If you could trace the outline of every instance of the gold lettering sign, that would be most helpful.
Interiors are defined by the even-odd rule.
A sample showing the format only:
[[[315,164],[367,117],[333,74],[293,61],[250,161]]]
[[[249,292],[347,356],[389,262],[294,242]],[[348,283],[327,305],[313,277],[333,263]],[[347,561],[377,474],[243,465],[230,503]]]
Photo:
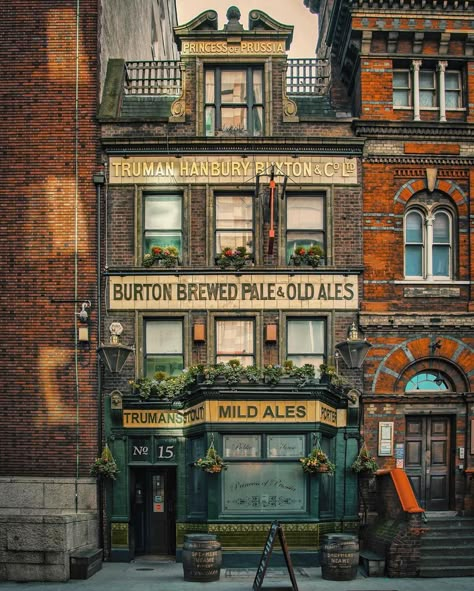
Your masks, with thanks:
[[[249,41],[245,40],[230,42],[226,40],[220,40],[218,41],[183,41],[181,49],[181,55],[216,55],[220,56],[233,55],[281,55],[286,53],[284,41],[262,40],[253,40]]]
[[[303,157],[287,160],[263,155],[255,158],[242,159],[229,156],[204,156],[186,157],[178,159],[171,157],[164,158],[151,156],[147,158],[131,156],[127,158],[117,157],[110,157],[110,184],[137,184],[216,183],[225,182],[242,183],[254,178],[257,174],[266,174],[273,164],[275,175],[286,175],[295,182],[317,184],[325,183],[352,184],[357,183],[357,173],[356,160],[339,157]]]
[[[323,423],[336,427],[346,426],[346,411],[342,409],[335,409],[316,400],[308,401],[302,401],[280,400],[276,402],[272,401],[234,401],[230,400],[218,401],[213,400],[202,403],[179,412],[163,410],[145,410],[129,409],[123,411],[123,426],[127,428],[152,428],[157,429],[176,428],[192,426],[206,422],[217,423],[276,423],[280,422],[303,423]]]
[[[188,310],[192,309],[213,310],[222,309],[223,305],[228,309],[248,309],[252,310],[271,309],[313,310],[318,309],[357,309],[358,305],[357,275],[299,275],[294,277],[259,275],[248,274],[237,276],[233,273],[217,275],[190,275],[176,276],[175,272],[160,271],[160,276],[112,276],[109,280],[109,307],[113,310]]]

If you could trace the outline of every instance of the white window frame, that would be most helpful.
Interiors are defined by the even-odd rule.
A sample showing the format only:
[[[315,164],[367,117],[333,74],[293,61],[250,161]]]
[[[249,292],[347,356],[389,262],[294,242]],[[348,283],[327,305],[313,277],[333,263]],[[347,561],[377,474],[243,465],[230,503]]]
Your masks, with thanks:
[[[406,279],[410,279],[432,281],[444,281],[453,279],[454,241],[453,231],[454,226],[452,213],[448,209],[441,207],[428,211],[418,207],[411,207],[406,212],[404,218],[404,274]],[[415,214],[419,215],[422,222],[422,241],[420,245],[422,252],[422,275],[407,275],[407,246],[411,244],[407,240],[407,217]],[[449,252],[448,257],[448,275],[434,275],[434,260],[433,251],[437,244],[434,237],[434,222],[437,215],[443,215],[447,216],[449,225],[449,242],[441,244],[446,244]]]

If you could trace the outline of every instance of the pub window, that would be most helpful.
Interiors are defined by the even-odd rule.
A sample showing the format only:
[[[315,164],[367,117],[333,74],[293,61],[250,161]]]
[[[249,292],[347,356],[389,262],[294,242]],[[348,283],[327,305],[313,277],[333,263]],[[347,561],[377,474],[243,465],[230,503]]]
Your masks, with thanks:
[[[306,248],[315,245],[319,245],[325,250],[324,206],[324,195],[299,195],[287,195],[287,202],[286,239],[286,258],[288,263],[297,246],[302,246]]]
[[[170,376],[175,376],[180,374],[184,368],[183,324],[182,319],[147,319],[144,324],[145,342],[144,365],[146,377],[153,377],[156,372],[164,372]]]
[[[181,258],[182,254],[182,249],[183,235],[182,228],[183,224],[182,217],[182,195],[155,194],[144,196],[143,252],[148,254],[155,245],[164,248],[171,246],[176,247]]]
[[[405,218],[405,276],[422,279],[446,279],[452,277],[453,240],[452,233],[452,218],[450,213],[442,209],[438,209],[429,214],[421,209],[413,208],[407,211]]]
[[[255,365],[254,342],[255,324],[253,319],[222,319],[216,321],[216,363],[225,363],[232,359],[238,359],[243,366]]]
[[[311,364],[315,366],[316,372],[325,359],[326,325],[324,319],[310,318],[300,318],[296,319],[287,319],[287,358],[293,361],[296,366],[301,366],[305,364]]]
[[[254,243],[253,197],[249,195],[218,195],[216,198],[216,238],[215,242],[216,250],[215,255],[217,256],[225,248],[230,248],[234,250],[238,247],[245,247],[248,252],[252,252]]]
[[[263,68],[250,66],[238,69],[218,67],[210,68],[205,71],[205,103],[204,108],[205,132],[206,136],[225,135],[240,135],[259,136],[263,135]]]

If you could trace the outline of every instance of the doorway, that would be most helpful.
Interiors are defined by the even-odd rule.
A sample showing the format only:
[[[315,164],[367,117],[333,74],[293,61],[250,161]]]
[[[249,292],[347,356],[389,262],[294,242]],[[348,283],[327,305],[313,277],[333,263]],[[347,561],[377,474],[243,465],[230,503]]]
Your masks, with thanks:
[[[135,555],[175,555],[176,551],[176,467],[164,467],[162,468],[136,468],[132,470],[131,482],[132,486],[131,501],[134,547]]]
[[[406,416],[405,456],[405,469],[420,505],[427,511],[441,511],[451,509],[451,476],[452,454],[453,447],[451,439],[452,428],[450,416]]]

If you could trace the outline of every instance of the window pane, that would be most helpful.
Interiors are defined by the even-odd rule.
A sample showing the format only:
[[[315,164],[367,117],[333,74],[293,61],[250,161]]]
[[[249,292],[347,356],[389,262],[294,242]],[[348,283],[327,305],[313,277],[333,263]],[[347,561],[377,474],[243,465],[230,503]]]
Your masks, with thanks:
[[[407,245],[405,251],[405,272],[406,276],[421,277],[423,272],[422,259],[422,255],[423,251],[422,246]]]
[[[252,197],[248,196],[216,196],[216,227],[219,229],[231,228],[252,229]]]
[[[252,320],[226,320],[216,322],[216,343],[217,355],[253,355],[254,331],[254,324]]]
[[[395,90],[393,94],[393,105],[398,107],[405,106],[410,106],[409,97],[409,91]]]
[[[430,372],[421,372],[410,379],[405,388],[405,392],[420,390],[425,391],[448,390],[449,388],[448,384],[440,373]]]
[[[153,377],[158,372],[163,372],[170,376],[176,376],[182,373],[184,367],[183,356],[173,356],[169,355],[165,356],[161,356],[149,355],[145,361],[145,375],[148,377]]]
[[[247,109],[244,107],[234,107],[236,108],[223,107],[221,111],[221,126],[222,130],[240,130],[247,131]]]
[[[223,232],[219,231],[216,234],[216,253],[220,253],[225,248],[235,249],[239,247],[245,246],[249,252],[253,252],[253,236],[252,232],[244,231]]]
[[[435,217],[433,225],[433,238],[435,243],[450,243],[450,229],[449,218],[446,214],[442,213],[437,213]]]
[[[449,91],[450,92],[446,92],[445,96],[446,108],[449,109],[456,109],[460,107],[461,106],[460,99],[460,94],[459,92],[455,92]]]
[[[428,71],[421,71],[419,79],[420,87],[420,107],[434,107],[436,103],[435,98],[435,76],[434,72]]]
[[[154,353],[165,353],[169,354],[176,353],[182,353],[183,349],[183,345],[182,322],[173,320],[160,320],[158,321],[148,321],[146,324],[146,341],[145,345],[147,354]]]
[[[445,88],[448,90],[459,90],[460,88],[460,78],[459,73],[455,72],[446,72],[445,75]]]
[[[180,196],[175,196],[162,195],[158,196],[147,196],[145,199],[145,229],[164,229],[168,230],[173,229],[181,229],[182,219],[182,200]]]
[[[153,232],[146,232],[144,240],[144,252],[146,253],[150,252],[152,247],[157,246],[164,248],[171,246],[175,246],[180,254],[182,251],[182,238],[181,234],[176,234],[165,232],[161,233]]]
[[[321,197],[299,197],[289,196],[287,203],[287,229],[322,229],[324,224],[323,198]]]
[[[301,246],[307,249],[308,248],[315,245],[319,245],[324,251],[324,236],[322,232],[292,232],[287,233],[287,249],[286,253],[288,262],[290,261],[290,257],[294,253],[297,246]]]
[[[433,246],[433,275],[438,276],[449,277],[449,260],[450,250],[449,246]]]
[[[245,103],[247,98],[246,85],[246,71],[241,71],[234,70],[230,71],[222,71],[221,78],[221,103]]]
[[[208,106],[205,110],[205,130],[206,136],[215,136],[215,107]]]
[[[212,70],[207,70],[205,74],[205,103],[215,103],[215,72]]]
[[[252,125],[253,127],[253,136],[259,136],[263,135],[263,107],[254,107],[252,111],[253,117]]]
[[[423,235],[422,218],[418,213],[409,213],[406,218],[406,243],[422,243],[423,239]]]
[[[394,71],[393,74],[393,84],[394,88],[405,88],[405,89],[409,88],[409,71]]]
[[[253,70],[253,103],[262,103],[263,99],[263,70]]]
[[[325,325],[323,320],[312,320],[288,320],[288,355],[301,354],[313,354],[317,353],[321,354],[324,352],[325,334]]]

